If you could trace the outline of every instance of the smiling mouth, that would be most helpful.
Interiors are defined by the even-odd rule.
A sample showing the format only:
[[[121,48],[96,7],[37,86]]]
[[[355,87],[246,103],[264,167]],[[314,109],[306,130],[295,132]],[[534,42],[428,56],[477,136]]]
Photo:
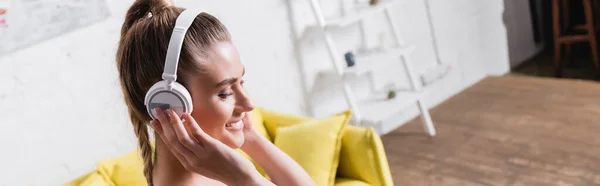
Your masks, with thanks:
[[[235,120],[234,118],[233,122],[229,122],[229,123],[225,125],[225,127],[227,130],[231,130],[235,131],[243,129],[244,125],[243,119],[246,113],[242,112],[239,116],[235,117],[235,114],[234,116]]]
[[[227,124],[225,126],[226,129],[236,131],[243,129],[244,124],[240,119],[238,122]]]

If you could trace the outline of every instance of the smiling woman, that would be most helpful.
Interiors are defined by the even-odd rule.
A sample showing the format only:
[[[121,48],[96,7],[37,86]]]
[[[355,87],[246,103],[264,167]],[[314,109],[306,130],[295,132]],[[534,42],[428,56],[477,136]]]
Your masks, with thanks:
[[[196,12],[173,6],[173,2],[160,0],[137,0],[128,10],[122,29],[116,58],[122,89],[144,162],[144,174],[149,185],[273,185],[315,185],[311,178],[301,166],[253,129],[251,121],[247,113],[253,110],[254,106],[243,88],[243,77],[245,69],[241,62],[239,53],[227,29],[218,19],[206,12]],[[170,104],[163,104],[167,107],[153,105],[155,96],[163,92],[172,92],[182,100],[185,109],[172,108]],[[250,161],[233,149],[242,149],[266,171],[273,182],[261,176]],[[156,132],[156,151],[151,148],[147,127],[149,122]]]

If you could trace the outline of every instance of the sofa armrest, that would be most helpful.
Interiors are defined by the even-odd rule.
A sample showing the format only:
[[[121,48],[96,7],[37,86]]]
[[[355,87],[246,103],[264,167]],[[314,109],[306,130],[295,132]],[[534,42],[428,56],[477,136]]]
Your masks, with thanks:
[[[352,178],[366,182],[372,185],[391,186],[393,185],[393,181],[385,152],[380,136],[378,136],[372,128],[362,128],[348,125],[346,128],[342,137],[342,145],[338,170],[338,175],[341,177]]]

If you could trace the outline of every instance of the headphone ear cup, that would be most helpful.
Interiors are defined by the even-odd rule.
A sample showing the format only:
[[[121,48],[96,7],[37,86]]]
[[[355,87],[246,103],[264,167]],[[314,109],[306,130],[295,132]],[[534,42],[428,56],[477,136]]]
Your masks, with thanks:
[[[183,113],[191,113],[193,110],[193,106],[191,96],[187,89],[182,85],[174,81],[170,90],[166,89],[168,81],[162,80],[153,85],[150,89],[146,95],[144,102],[148,113],[152,119],[158,119],[158,117],[154,114],[153,109],[156,108],[161,108],[162,110],[171,109],[175,111],[180,118]]]

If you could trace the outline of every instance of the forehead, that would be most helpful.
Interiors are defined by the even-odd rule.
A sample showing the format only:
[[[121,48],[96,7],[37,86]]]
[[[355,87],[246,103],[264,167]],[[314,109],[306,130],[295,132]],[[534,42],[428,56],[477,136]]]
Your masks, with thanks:
[[[226,78],[235,77],[240,77],[243,72],[243,66],[241,63],[240,56],[238,52],[236,47],[232,43],[226,42],[218,43],[213,46],[207,60],[206,66],[207,73],[213,81],[219,82]]]

